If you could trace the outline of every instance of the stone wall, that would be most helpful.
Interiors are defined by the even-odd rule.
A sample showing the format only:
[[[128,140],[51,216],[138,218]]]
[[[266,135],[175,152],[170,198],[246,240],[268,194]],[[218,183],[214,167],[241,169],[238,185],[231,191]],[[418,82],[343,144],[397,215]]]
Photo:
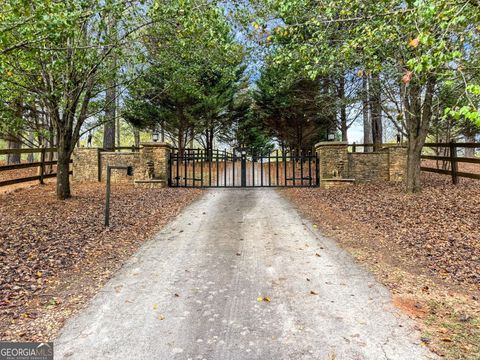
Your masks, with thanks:
[[[406,147],[402,146],[393,147],[389,148],[389,180],[397,182],[403,181],[406,177],[407,161],[407,151]]]
[[[326,188],[339,187],[348,186],[353,180],[357,183],[376,181],[404,181],[406,172],[407,155],[406,148],[402,146],[393,146],[383,148],[375,152],[363,153],[348,153],[348,145],[344,142],[324,142],[316,145],[316,150],[318,157],[319,155],[321,187]],[[338,181],[333,184],[329,179],[339,179],[347,181]]]
[[[353,178],[357,182],[382,181],[389,181],[389,152],[383,152],[361,153],[348,153],[349,164],[348,173],[349,178]]]
[[[132,166],[134,170],[138,167],[140,160],[140,153],[136,152],[101,152],[101,160],[102,182],[106,181],[107,166]],[[111,170],[111,181],[115,183],[133,183],[133,177],[126,174],[126,170]]]
[[[98,181],[98,148],[76,148],[73,153],[72,156],[73,181],[84,182],[89,182]]]
[[[72,156],[73,162],[73,181],[82,182],[97,182],[99,178],[98,170],[100,161],[100,175],[103,182],[106,180],[106,170],[108,165],[113,166],[132,166],[134,171],[134,177],[127,176],[126,171],[122,170],[112,170],[112,176],[111,181],[115,183],[141,183],[152,182],[159,186],[166,186],[169,172],[168,166],[168,162],[171,150],[171,146],[167,144],[153,143],[149,144],[142,144],[139,152],[108,152],[100,151],[96,148],[76,148]],[[148,164],[150,161],[153,166],[154,174],[150,177],[148,171]]]

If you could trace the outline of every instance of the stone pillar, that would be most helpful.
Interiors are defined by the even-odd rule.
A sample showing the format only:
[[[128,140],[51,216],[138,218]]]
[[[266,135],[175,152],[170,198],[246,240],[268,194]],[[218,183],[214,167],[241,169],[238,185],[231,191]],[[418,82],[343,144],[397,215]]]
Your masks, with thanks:
[[[98,181],[98,148],[75,148],[72,155],[73,167],[73,173],[72,180],[78,182],[91,182]]]
[[[337,178],[342,179],[348,178],[348,142],[321,142],[315,145],[315,150],[319,158],[320,168],[320,178],[321,180]]]
[[[403,146],[388,147],[389,159],[389,181],[399,182],[404,181],[406,177],[407,161],[407,147]]]
[[[164,143],[143,143],[140,147],[140,162],[138,168],[135,172],[135,183],[138,185],[142,184],[150,186],[154,183],[161,186],[165,186],[168,184],[169,164],[169,159],[172,149],[171,145]],[[150,176],[148,162],[153,163],[153,177]]]

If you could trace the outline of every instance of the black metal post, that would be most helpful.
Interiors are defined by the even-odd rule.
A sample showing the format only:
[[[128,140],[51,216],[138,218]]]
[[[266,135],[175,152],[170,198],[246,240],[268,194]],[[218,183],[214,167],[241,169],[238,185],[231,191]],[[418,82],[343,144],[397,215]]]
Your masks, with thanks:
[[[279,152],[277,148],[275,157],[276,159],[276,181],[275,186],[279,186]]]
[[[312,169],[311,165],[312,159],[312,154],[310,150],[309,152],[308,159],[309,175],[309,185],[311,188],[312,184]]]
[[[269,183],[269,187],[271,187],[271,152],[269,152],[268,159],[268,169]]]
[[[235,152],[235,150],[233,150],[232,159],[233,168],[232,169],[232,186],[235,187],[235,159],[237,156]]]
[[[261,185],[259,186],[263,187],[263,155],[261,155],[260,160],[260,175],[261,179],[260,183]]]
[[[241,158],[241,185],[242,187],[246,187],[246,154],[244,153],[242,153]]]
[[[179,163],[179,154],[177,149],[176,156],[176,185],[178,188],[180,180],[179,167],[180,166]]]
[[[227,162],[228,158],[227,154],[227,150],[225,148],[224,155],[224,187],[228,186],[227,185]]]
[[[201,187],[203,187],[204,179],[203,180],[204,164],[204,151],[200,150],[199,151],[200,157],[201,155],[200,161],[201,171],[200,169],[201,175]]]

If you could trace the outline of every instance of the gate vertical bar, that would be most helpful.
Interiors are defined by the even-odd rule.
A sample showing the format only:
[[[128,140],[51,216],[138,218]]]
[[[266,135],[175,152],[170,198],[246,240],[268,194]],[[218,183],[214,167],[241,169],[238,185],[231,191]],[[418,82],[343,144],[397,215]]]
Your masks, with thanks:
[[[176,156],[176,184],[178,188],[179,185],[180,176],[179,173],[179,154],[177,149]]]
[[[232,186],[235,187],[235,160],[236,156],[235,154],[235,150],[233,150],[232,159],[233,166],[232,171]]]
[[[261,185],[259,186],[263,187],[263,156],[261,156],[260,159],[260,175],[261,179],[260,183]]]
[[[287,184],[287,169],[286,150],[283,154],[284,170],[284,185],[286,188]]]
[[[169,188],[170,187],[172,187],[172,183],[173,169],[172,154],[170,151],[168,161],[168,180],[167,180]]]
[[[241,185],[242,187],[246,187],[246,153],[245,155],[242,151],[241,160]]]
[[[309,170],[309,185],[311,188],[312,184],[312,169],[311,164],[312,158],[311,151],[310,149],[308,158]]]
[[[320,177],[319,160],[318,156],[319,155],[315,154],[316,173],[316,186],[320,186],[320,181],[321,181]]]
[[[304,163],[303,165],[304,159],[304,153],[303,149],[301,150],[300,151],[300,160],[301,174],[300,179],[301,177],[301,186],[303,186],[304,180],[303,174],[304,168]]]
[[[204,169],[204,150],[199,149],[198,152],[200,155],[200,164],[201,182],[201,187],[203,187],[204,181],[204,175],[203,177]]]
[[[252,187],[255,187],[255,156],[253,154],[253,150],[252,152]]]
[[[295,178],[296,174],[295,169],[296,164],[295,161],[296,163],[296,158],[297,152],[293,151],[292,154],[293,167],[292,165],[293,173],[292,177],[293,181],[293,186],[295,186]]]
[[[209,173],[209,187],[213,186],[212,185],[211,176],[212,178],[212,150],[214,149],[209,149],[208,151],[208,155]]]
[[[193,169],[192,182],[192,186],[195,187],[196,185],[196,173],[195,175],[196,162],[195,149],[192,149],[193,165]]]
[[[183,149],[183,157],[182,155],[184,162],[184,187],[187,187],[187,175],[188,157],[188,149],[186,152],[186,149]]]
[[[216,153],[216,186],[219,187],[219,151],[217,148]]]
[[[271,151],[269,151],[268,160],[268,169],[269,183],[269,187],[271,187]]]
[[[228,186],[227,185],[227,159],[228,159],[227,155],[227,151],[225,148],[224,155],[224,187]]]
[[[275,186],[279,186],[279,152],[277,148],[276,153],[276,179]]]

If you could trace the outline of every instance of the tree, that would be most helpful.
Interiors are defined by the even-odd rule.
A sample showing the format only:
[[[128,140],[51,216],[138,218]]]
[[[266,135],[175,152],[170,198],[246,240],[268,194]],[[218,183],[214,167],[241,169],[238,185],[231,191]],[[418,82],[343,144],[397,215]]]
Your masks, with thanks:
[[[257,81],[254,93],[254,111],[257,118],[263,122],[264,129],[284,147],[298,151],[310,150],[330,128],[335,127],[335,106],[330,102],[331,96],[331,82],[324,80],[313,80],[306,78],[301,78],[294,80],[286,79],[284,75],[284,68],[272,65],[266,65],[263,69],[260,79]],[[322,85],[325,93],[321,95]]]
[[[438,100],[437,91],[440,85],[456,74],[461,73],[469,66],[471,55],[478,46],[478,30],[473,26],[479,19],[478,3],[471,1],[456,4],[446,0],[426,0],[401,3],[395,1],[373,2],[356,1],[343,2],[320,1],[313,3],[300,0],[257,2],[260,11],[258,17],[263,20],[254,22],[252,31],[267,33],[268,44],[275,49],[275,62],[288,64],[295,70],[301,66],[312,79],[333,74],[340,66],[353,74],[358,70],[371,75],[369,82],[375,80],[369,88],[372,128],[378,140],[379,136],[381,94],[377,80],[394,81],[401,87],[397,101],[401,103],[396,117],[407,134],[408,141],[407,192],[420,192],[420,156]],[[475,103],[455,109],[447,109],[446,112],[461,112],[475,122],[480,118]],[[280,29],[272,29],[271,23],[280,24]],[[467,83],[467,88],[476,92],[477,88]],[[386,79],[386,74],[392,78]]]
[[[243,74],[244,49],[232,36],[230,26],[221,10],[214,2],[202,1],[186,1],[181,7],[179,3],[159,4],[152,9],[151,17],[158,20],[144,35],[144,46],[148,51],[149,65],[144,75],[129,88],[129,96],[126,102],[125,118],[136,127],[153,129],[161,125],[167,136],[178,147],[180,154],[195,140],[202,144],[209,152],[213,148],[213,139],[231,124],[228,111]]]
[[[132,38],[143,25],[141,21],[137,21],[137,8],[134,3],[120,2],[101,2],[90,0],[80,2],[71,0],[59,2],[10,0],[5,2],[1,15],[2,19],[2,28],[0,40],[3,50],[0,54],[0,69],[9,76],[2,78],[2,88],[19,89],[36,99],[43,108],[54,127],[58,152],[57,179],[57,198],[62,199],[70,198],[69,167],[72,152],[82,133],[82,127],[85,121],[99,112],[97,97],[105,91],[106,81],[113,68],[107,65],[111,58],[125,54]],[[112,17],[116,19],[118,26],[122,28],[122,35],[115,39],[105,31],[107,23]]]

